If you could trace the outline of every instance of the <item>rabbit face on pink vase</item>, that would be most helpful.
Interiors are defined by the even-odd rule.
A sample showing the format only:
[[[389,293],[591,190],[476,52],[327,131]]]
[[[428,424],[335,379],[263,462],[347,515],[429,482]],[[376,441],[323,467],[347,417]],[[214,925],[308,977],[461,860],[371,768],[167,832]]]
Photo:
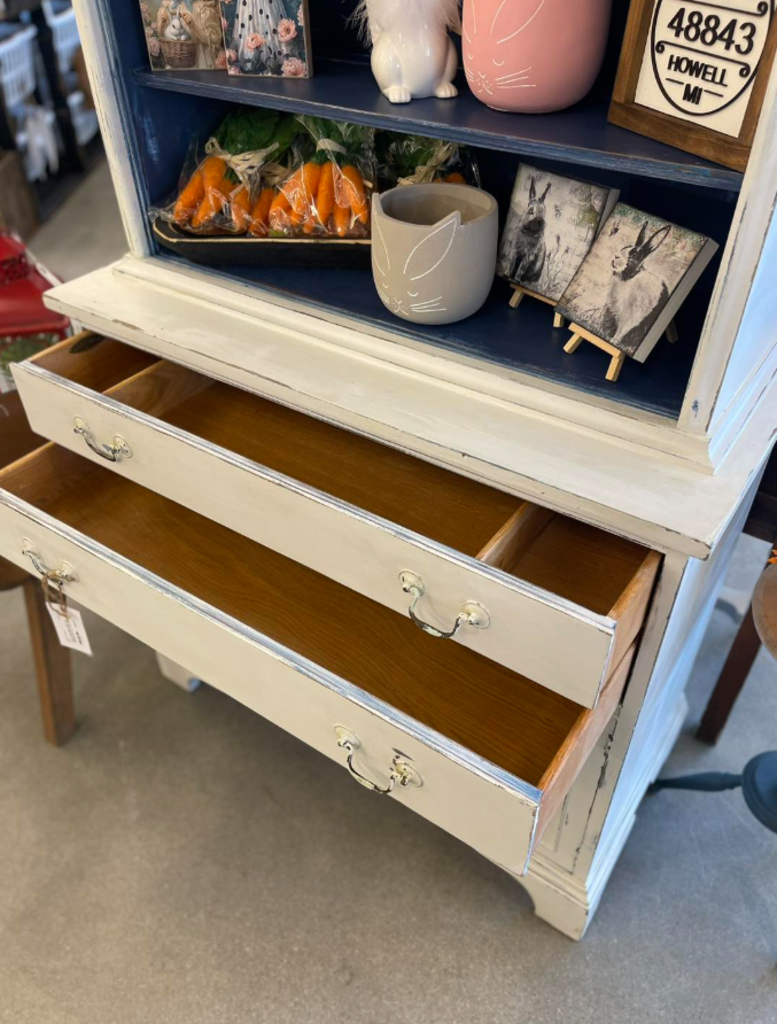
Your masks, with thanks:
[[[563,109],[579,101],[589,92],[601,68],[609,30],[612,0],[464,0],[462,46],[466,78],[473,95],[494,109],[512,112],[540,113]]]

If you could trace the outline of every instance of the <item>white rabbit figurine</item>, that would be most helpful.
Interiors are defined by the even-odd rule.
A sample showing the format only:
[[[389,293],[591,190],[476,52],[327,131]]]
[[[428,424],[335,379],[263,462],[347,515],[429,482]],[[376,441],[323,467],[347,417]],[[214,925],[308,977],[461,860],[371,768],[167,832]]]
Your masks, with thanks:
[[[453,98],[459,93],[453,83],[458,67],[457,53],[447,29],[460,30],[459,0],[361,0],[355,16],[368,30],[373,45],[371,65],[374,76],[383,94],[393,103],[405,103],[414,98]]]

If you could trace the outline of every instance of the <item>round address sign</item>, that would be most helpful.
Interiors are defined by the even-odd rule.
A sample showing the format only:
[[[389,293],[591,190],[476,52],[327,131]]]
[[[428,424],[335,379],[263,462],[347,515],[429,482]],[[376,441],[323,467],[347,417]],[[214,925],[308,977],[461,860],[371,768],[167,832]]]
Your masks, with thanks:
[[[732,105],[751,87],[758,70],[774,14],[775,0],[741,0],[706,2],[699,0],[656,0],[650,45],[655,78],[666,100],[686,117],[711,120]]]

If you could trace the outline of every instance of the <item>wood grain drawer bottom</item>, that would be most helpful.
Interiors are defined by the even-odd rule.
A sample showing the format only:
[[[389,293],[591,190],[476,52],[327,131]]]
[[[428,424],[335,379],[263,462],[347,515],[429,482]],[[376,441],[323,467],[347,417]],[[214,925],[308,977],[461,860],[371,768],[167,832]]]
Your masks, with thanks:
[[[68,341],[13,369],[31,423],[39,434],[287,557],[406,617],[414,595],[402,586],[413,579],[422,591],[412,610],[425,627],[449,632],[464,611],[476,608],[477,626],[466,618],[451,640],[588,707],[595,706],[607,680],[640,631],[661,557],[653,551],[344,430],[165,361],[154,362],[131,347],[95,335]],[[108,463],[106,447],[123,438],[117,460]]]
[[[629,651],[611,676],[595,710],[587,710],[468,649],[437,640],[416,629],[410,621],[291,560],[138,485],[51,444],[0,473],[0,555],[31,569],[30,550],[50,569],[69,563],[76,578],[64,588],[72,597],[344,765],[348,751],[338,744],[343,728],[355,737],[351,769],[380,788],[389,788],[391,772],[403,767],[390,795],[514,872],[524,872],[533,848],[610,719],[623,689],[634,651]]]

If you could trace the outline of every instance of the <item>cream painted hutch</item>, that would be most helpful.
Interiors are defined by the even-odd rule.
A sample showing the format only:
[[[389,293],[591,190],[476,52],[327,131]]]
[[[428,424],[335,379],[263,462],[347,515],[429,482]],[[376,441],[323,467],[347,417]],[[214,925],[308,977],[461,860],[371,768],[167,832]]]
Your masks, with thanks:
[[[343,22],[340,0],[311,0],[316,76],[310,82],[228,78],[197,71],[152,74],[148,68],[139,13],[131,0],[76,0],[78,20],[127,238],[128,255],[117,263],[52,290],[48,303],[95,332],[16,367],[16,380],[34,429],[57,443],[5,470],[0,485],[0,554],[51,578],[63,591],[326,754],[385,799],[397,799],[505,868],[530,891],[538,915],[571,937],[584,935],[643,797],[670,751],[686,714],[684,688],[775,431],[777,225],[777,74],[771,78],[748,171],[744,176],[608,125],[605,114],[626,11],[616,12],[610,57],[595,94],[572,111],[528,118],[491,112],[468,95],[393,107],[381,98]],[[680,343],[659,346],[645,365],[627,364],[617,385],[604,381],[606,358],[591,347],[569,358],[540,304],[511,309],[499,289],[479,315],[451,328],[416,328],[389,317],[373,294],[369,271],[196,266],[157,248],[146,209],[173,189],[192,130],[209,131],[235,102],[315,114],[468,142],[478,149],[485,186],[503,199],[520,158],[618,186],[630,202],[713,236],[722,249],[679,316]]]

